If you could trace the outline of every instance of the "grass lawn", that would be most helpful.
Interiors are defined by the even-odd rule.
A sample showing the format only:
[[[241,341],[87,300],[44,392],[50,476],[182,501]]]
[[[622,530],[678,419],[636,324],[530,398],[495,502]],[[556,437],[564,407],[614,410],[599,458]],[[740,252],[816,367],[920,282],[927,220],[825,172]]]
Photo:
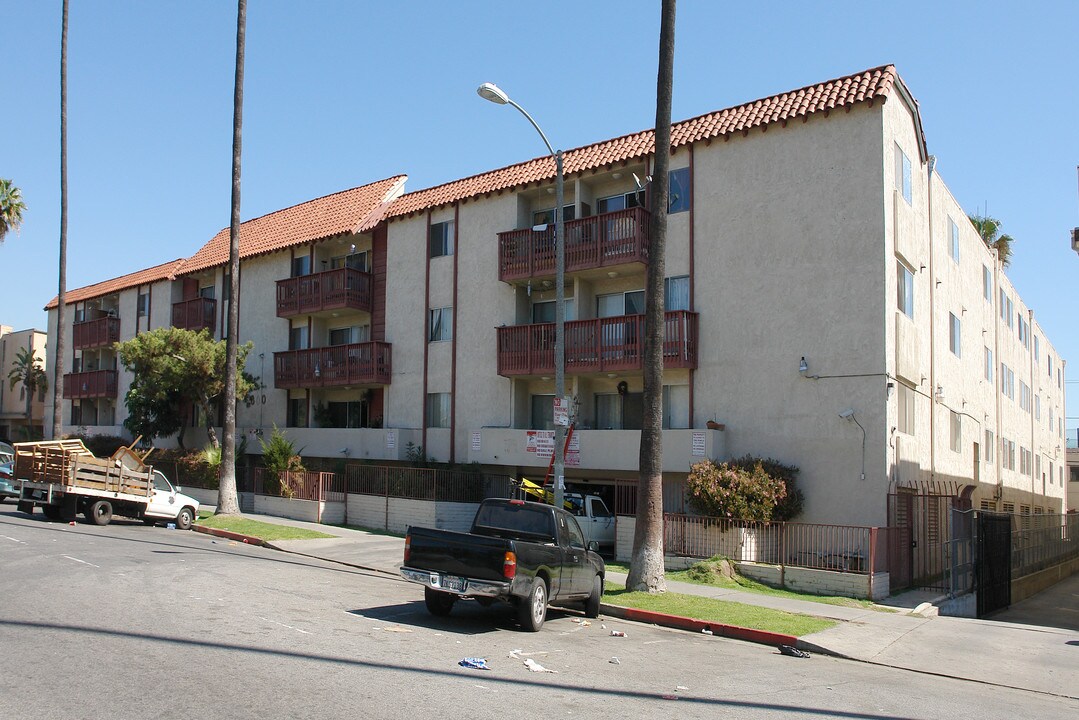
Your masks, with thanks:
[[[669,592],[655,595],[643,592],[629,592],[622,586],[608,582],[603,601],[609,604],[658,612],[701,620],[798,636],[802,636],[827,629],[838,624],[830,620],[737,603]]]
[[[225,530],[259,538],[265,541],[330,538],[337,536],[305,529],[253,520],[242,517],[204,516],[200,511],[198,524],[207,527]]]
[[[665,578],[669,581],[682,582],[737,590],[778,597],[809,601],[831,605],[872,609],[879,608],[870,601],[840,596],[829,596],[809,594],[774,588],[745,577],[740,577],[736,580],[723,577],[714,582],[703,582],[687,571],[665,571]],[[607,561],[606,565],[609,570],[622,573],[629,573],[628,564]]]

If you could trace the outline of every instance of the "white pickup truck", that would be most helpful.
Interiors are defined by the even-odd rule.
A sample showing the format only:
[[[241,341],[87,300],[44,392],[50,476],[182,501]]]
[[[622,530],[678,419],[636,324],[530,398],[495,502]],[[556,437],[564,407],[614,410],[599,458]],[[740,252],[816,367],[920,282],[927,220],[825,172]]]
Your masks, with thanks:
[[[601,550],[605,551],[614,549],[616,538],[615,518],[613,514],[607,507],[602,498],[592,495],[583,495],[579,493],[567,492],[564,496],[565,507],[576,519],[585,535],[586,541],[597,541]]]
[[[92,523],[103,526],[110,522],[114,514],[141,520],[149,524],[166,521],[174,522],[179,529],[189,529],[197,516],[199,501],[179,492],[162,473],[152,468],[131,447],[121,448],[109,458],[96,458],[78,439],[15,444],[14,482],[19,488],[18,509],[29,514],[38,506],[49,519],[74,520],[77,513],[81,513]]]

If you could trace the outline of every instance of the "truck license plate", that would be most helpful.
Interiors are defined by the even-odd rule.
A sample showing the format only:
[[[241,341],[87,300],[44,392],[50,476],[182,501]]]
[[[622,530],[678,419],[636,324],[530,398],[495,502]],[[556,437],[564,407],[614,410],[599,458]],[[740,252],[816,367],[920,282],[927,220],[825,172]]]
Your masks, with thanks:
[[[449,590],[464,592],[466,588],[466,580],[462,577],[447,575],[442,575],[440,581],[441,586]]]

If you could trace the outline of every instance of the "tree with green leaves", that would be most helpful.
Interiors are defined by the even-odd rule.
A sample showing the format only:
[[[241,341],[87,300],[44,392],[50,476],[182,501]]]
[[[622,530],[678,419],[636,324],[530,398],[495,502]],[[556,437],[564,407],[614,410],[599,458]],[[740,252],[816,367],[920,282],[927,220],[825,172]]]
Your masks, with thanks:
[[[42,362],[39,366],[39,360],[31,346],[27,346],[18,350],[8,376],[10,387],[13,391],[21,383],[25,395],[26,439],[31,440],[33,436],[32,404],[34,395],[46,391],[48,387],[48,379]]]
[[[1009,266],[1012,253],[1011,246],[1013,239],[1009,234],[1000,234],[1001,221],[986,215],[971,214],[969,218],[985,244],[991,249],[996,251],[1000,263],[1005,268]]]
[[[206,421],[209,440],[214,449],[220,446],[213,425],[215,403],[224,400],[226,353],[225,341],[215,342],[205,329],[197,332],[171,327],[167,327],[140,334],[130,340],[115,345],[124,368],[134,375],[131,386],[124,400],[130,416],[124,425],[133,432],[151,437],[170,434],[182,429],[183,420],[179,410],[185,402],[198,407]],[[254,402],[254,393],[260,386],[259,381],[242,370],[253,344],[249,342],[237,348],[237,397],[250,407]]]
[[[18,232],[21,225],[26,206],[23,201],[20,189],[14,185],[12,180],[0,178],[0,243],[2,243],[8,232],[12,230]]]

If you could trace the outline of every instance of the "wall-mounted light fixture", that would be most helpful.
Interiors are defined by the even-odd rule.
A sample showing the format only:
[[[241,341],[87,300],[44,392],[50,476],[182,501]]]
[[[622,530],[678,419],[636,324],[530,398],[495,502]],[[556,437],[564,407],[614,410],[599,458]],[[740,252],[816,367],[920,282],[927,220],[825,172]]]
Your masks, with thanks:
[[[892,381],[888,381],[886,384],[886,393],[888,398],[892,397],[895,391],[895,383]]]
[[[942,386],[938,384],[934,394],[934,398],[938,403],[942,403],[944,400],[944,391]]]

